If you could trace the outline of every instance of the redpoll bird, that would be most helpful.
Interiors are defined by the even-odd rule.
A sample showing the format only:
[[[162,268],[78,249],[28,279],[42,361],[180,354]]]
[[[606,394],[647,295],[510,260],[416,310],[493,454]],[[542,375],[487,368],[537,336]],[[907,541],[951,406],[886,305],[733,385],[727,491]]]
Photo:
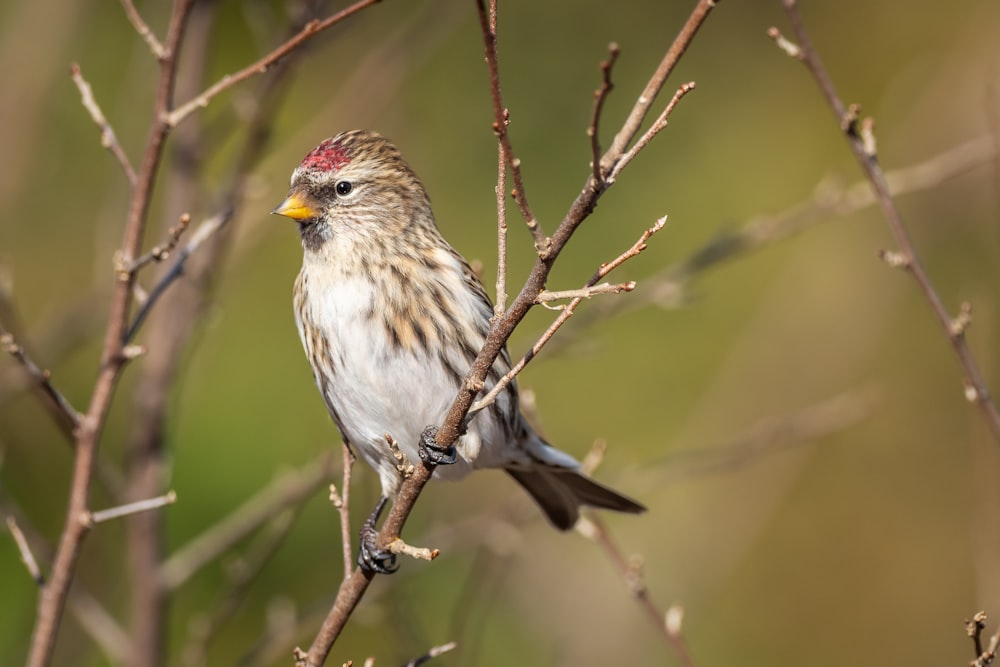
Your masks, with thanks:
[[[304,253],[303,265],[294,286],[294,310],[299,333],[316,382],[331,415],[349,446],[380,474],[383,497],[362,535],[362,566],[386,572],[394,557],[374,551],[373,526],[387,498],[394,498],[402,484],[397,462],[386,441],[389,434],[411,462],[421,456],[439,464],[434,478],[457,479],[478,468],[503,468],[534,498],[554,526],[565,531],[576,523],[580,505],[633,513],[643,512],[643,506],[580,474],[577,460],[544,442],[519,412],[517,385],[512,381],[490,406],[473,417],[452,452],[437,451],[425,428],[441,422],[487,335],[493,310],[489,297],[468,264],[439,233],[424,186],[393,144],[372,131],[350,131],[326,140],[309,153],[293,173],[288,197],[272,212],[297,221]],[[511,367],[506,349],[495,362],[484,386],[487,392]]]

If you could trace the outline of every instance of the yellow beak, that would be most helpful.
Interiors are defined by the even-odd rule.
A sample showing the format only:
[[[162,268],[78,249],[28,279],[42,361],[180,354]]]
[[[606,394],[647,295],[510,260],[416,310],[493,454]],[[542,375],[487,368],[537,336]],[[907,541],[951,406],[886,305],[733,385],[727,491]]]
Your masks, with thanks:
[[[270,213],[280,215],[301,222],[312,220],[319,218],[319,210],[310,197],[298,192],[293,192],[276,208]]]

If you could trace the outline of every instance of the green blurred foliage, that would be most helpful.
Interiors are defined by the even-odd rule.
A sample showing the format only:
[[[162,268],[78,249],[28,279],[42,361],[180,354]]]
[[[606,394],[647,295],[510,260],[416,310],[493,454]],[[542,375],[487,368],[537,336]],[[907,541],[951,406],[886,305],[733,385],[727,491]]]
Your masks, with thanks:
[[[550,440],[580,457],[601,437],[610,449],[597,475],[647,503],[647,516],[605,518],[625,551],[642,554],[651,596],[662,606],[684,604],[686,635],[698,664],[851,664],[963,664],[973,655],[961,621],[980,608],[1000,614],[998,447],[963,396],[958,365],[913,283],[875,257],[893,242],[874,207],[723,264],[692,282],[683,308],[648,308],[567,332],[573,343],[538,359],[520,379],[537,397],[539,417]],[[177,550],[273,479],[339,443],[308,373],[292,320],[290,293],[300,254],[293,225],[266,215],[283,195],[291,169],[316,142],[346,128],[369,126],[394,139],[428,186],[443,233],[494,280],[496,160],[485,66],[473,3],[388,0],[313,42],[278,115],[266,159],[260,165],[171,398],[169,480],[180,501],[165,511],[168,549]],[[0,5],[0,207],[0,267],[30,341],[69,307],[88,302],[103,315],[128,194],[122,172],[103,148],[66,72],[78,62],[132,160],[140,159],[157,67],[115,3],[40,0]],[[575,288],[665,212],[670,223],[618,277],[640,281],[757,214],[779,212],[809,197],[823,178],[852,183],[861,176],[805,69],[778,52],[764,31],[785,21],[779,3],[725,1],[712,14],[669,85],[698,81],[663,133],[610,191],[553,273],[552,289]],[[527,510],[523,531],[504,532],[499,509],[528,504],[500,474],[482,473],[474,481],[429,487],[407,530],[410,542],[443,547],[435,565],[408,561],[394,578],[379,580],[331,656],[330,665],[374,654],[381,666],[402,662],[451,639],[461,645],[438,665],[664,664],[675,659],[599,550],[575,534],[557,535]],[[877,119],[881,162],[888,169],[908,165],[1000,126],[996,1],[974,0],[957,8],[928,0],[804,2],[804,18],[841,93]],[[553,230],[588,174],[587,122],[608,42],[622,48],[601,128],[605,146],[694,3],[580,1],[575,3],[503,3],[499,55],[514,144],[523,163],[528,195],[546,229]],[[950,310],[966,299],[975,305],[970,342],[993,389],[1000,386],[997,309],[1000,260],[997,166],[986,164],[898,202],[928,269]],[[305,506],[280,549],[253,582],[247,598],[211,647],[210,665],[238,664],[282,615],[319,614],[332,599],[341,573],[338,519],[320,491]],[[71,452],[33,396],[20,394],[0,405],[0,497],[54,545],[63,522]],[[871,396],[867,415],[801,438],[779,453],[760,453],[714,474],[676,474],[677,452],[707,452],[737,441],[764,420],[781,425],[805,408],[838,396]],[[205,83],[256,59],[279,39],[286,14],[280,2],[221,2],[217,9]],[[23,662],[37,595],[9,538],[0,541],[0,663]],[[119,618],[128,618],[123,529],[113,523],[95,529],[86,544],[77,579]],[[241,106],[251,82],[216,99],[199,116],[209,135],[210,180],[203,182],[197,219],[212,214],[239,141]],[[183,665],[192,627],[225,596],[226,561],[200,571],[171,601],[168,665]],[[33,350],[74,404],[85,408],[98,359],[101,316],[81,344],[57,355]],[[60,635],[57,665],[108,665],[71,617]],[[131,404],[127,372],[101,446],[108,461],[119,462]],[[512,210],[510,281],[515,286],[531,264],[530,241]],[[354,490],[356,523],[376,496],[374,476],[359,467]],[[552,316],[540,308],[517,333],[511,347],[522,352]],[[157,242],[168,225],[162,185],[152,211],[147,247]],[[139,8],[159,34],[166,20],[166,3],[145,3]],[[315,633],[315,619],[295,636],[304,647]],[[266,664],[290,665],[288,643]],[[496,528],[447,532],[475,520]],[[93,507],[111,502],[98,485]]]

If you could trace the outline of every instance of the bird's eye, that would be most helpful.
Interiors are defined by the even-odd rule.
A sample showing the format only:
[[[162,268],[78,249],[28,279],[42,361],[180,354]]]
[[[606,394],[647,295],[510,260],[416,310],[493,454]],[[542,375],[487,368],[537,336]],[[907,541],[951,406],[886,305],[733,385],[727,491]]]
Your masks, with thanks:
[[[346,196],[352,192],[353,186],[351,182],[342,180],[343,181],[338,181],[335,185],[335,190],[337,194],[342,197]]]

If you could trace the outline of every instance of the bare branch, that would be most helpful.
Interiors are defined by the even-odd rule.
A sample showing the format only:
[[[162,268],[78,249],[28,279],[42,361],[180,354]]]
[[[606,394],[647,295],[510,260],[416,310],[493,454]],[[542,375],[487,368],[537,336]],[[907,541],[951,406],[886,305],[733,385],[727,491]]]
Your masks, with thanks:
[[[484,40],[485,57],[489,73],[490,87],[494,113],[493,128],[514,181],[514,188],[511,193],[534,240],[535,248],[540,257],[547,256],[550,242],[528,203],[519,161],[513,150],[508,130],[510,114],[508,109],[504,106],[500,84],[497,49],[496,0],[491,0],[488,12],[483,0],[477,0],[481,29]]]
[[[24,534],[13,516],[6,516],[6,522],[9,530],[18,548],[22,561],[25,565],[30,575],[37,585],[41,587],[45,585],[45,579],[41,571]]]
[[[627,250],[610,262],[601,265],[584,287],[579,295],[574,296],[570,302],[563,307],[560,314],[539,338],[527,353],[485,394],[471,406],[468,412],[470,416],[491,405],[499,394],[525,367],[540,351],[573,314],[576,308],[585,298],[589,298],[588,290],[594,288],[598,282],[620,265],[643,251],[649,238],[664,227],[667,216],[663,216],[651,227],[644,231],[638,240]],[[630,291],[635,288],[635,283],[627,283],[628,288],[620,291]],[[546,292],[541,292],[537,298]]]
[[[50,372],[37,366],[21,345],[17,343],[13,335],[5,329],[2,323],[0,323],[0,347],[18,361],[44,396],[48,398],[55,407],[60,418],[66,423],[70,430],[75,430],[79,425],[83,417],[59,391],[52,384]]]
[[[995,439],[1000,443],[1000,412],[993,401],[974,357],[967,343],[964,328],[957,332],[953,330],[953,319],[946,308],[921,262],[892,197],[891,187],[877,159],[871,121],[863,121],[859,130],[857,121],[858,107],[847,108],[840,98],[812,43],[798,10],[796,0],[783,0],[783,5],[796,37],[800,51],[798,58],[807,68],[837,119],[859,164],[870,182],[887,223],[895,239],[905,267],[913,277],[948,339],[965,376],[966,396],[978,406]],[[769,33],[773,37],[777,30],[773,29]]]
[[[623,292],[629,292],[635,289],[636,284],[633,280],[616,284],[608,283],[603,283],[578,289],[555,291],[544,290],[536,298],[536,303],[551,309],[563,310],[566,306],[548,306],[548,302],[565,299],[588,299],[596,295],[605,294],[619,294]]]
[[[497,250],[497,259],[496,295],[494,307],[494,317],[500,317],[505,312],[508,297],[506,284],[507,278],[507,230],[506,187],[507,165],[506,152],[501,142],[498,148],[498,171],[497,184],[495,190],[497,206]],[[505,119],[509,118],[505,113]]]
[[[186,262],[197,249],[221,230],[232,218],[235,209],[230,207],[200,224],[192,234],[187,243],[177,255],[175,262],[150,291],[123,337],[123,343],[129,343],[134,337],[154,307],[170,285],[183,275]],[[143,258],[139,258],[130,264],[126,270],[130,274],[134,274],[136,268],[140,267]],[[174,227],[168,235],[167,245],[170,244],[169,237],[173,235]],[[183,231],[183,227],[176,232],[175,236],[179,236]],[[158,249],[154,248],[151,255]],[[184,221],[183,217],[178,226]]]
[[[118,139],[95,99],[90,84],[83,78],[79,65],[74,62],[71,66],[71,76],[81,95],[82,103],[101,132],[101,144],[113,154],[123,170],[131,186],[135,186],[138,177]]]
[[[147,253],[136,259],[126,270],[133,272],[137,271],[149,263],[162,261],[168,258],[178,243],[181,236],[188,227],[191,220],[190,214],[184,212],[179,219],[177,224],[169,228],[167,233],[167,237],[165,241],[155,246]],[[206,223],[202,225],[204,227]]]
[[[466,376],[458,393],[436,432],[436,444],[443,448],[450,447],[464,430],[466,418],[494,363],[511,334],[535,304],[535,298],[543,290],[554,263],[572,235],[593,210],[606,188],[594,183],[592,174],[588,173],[586,185],[570,206],[559,226],[551,237],[541,236],[545,242],[525,283],[503,315],[494,317],[489,334]],[[634,136],[645,114],[644,106],[652,102],[665,79],[687,47],[692,37],[715,4],[715,0],[699,0],[697,6],[647,85],[645,93],[602,160],[602,165],[614,166]],[[334,643],[375,575],[358,567],[342,585],[333,604],[304,659],[306,666],[317,667],[324,663]],[[384,548],[399,535],[421,492],[433,473],[433,467],[425,464],[416,467],[413,474],[403,482],[379,533],[378,544]],[[495,51],[496,31],[492,28],[483,4],[480,0],[478,4],[494,96],[494,130],[505,136],[503,107],[498,98],[499,89],[494,57],[491,64],[489,53]],[[519,165],[508,144],[505,148],[513,174]],[[573,311],[566,309],[559,317]]]
[[[653,139],[660,132],[667,127],[669,117],[681,99],[694,89],[696,85],[693,81],[680,86],[668,104],[651,126],[643,135],[615,164],[608,174],[606,180],[609,184],[615,182],[622,171]]]
[[[425,654],[406,663],[403,667],[417,667],[436,657],[453,650],[457,647],[457,642],[450,642],[443,645],[433,647]]]
[[[299,47],[309,39],[368,7],[377,4],[381,0],[360,0],[326,19],[309,21],[301,31],[265,56],[254,63],[233,74],[228,74],[193,99],[164,114],[164,122],[171,127],[175,127],[196,110],[206,107],[214,97],[231,87],[255,75],[263,74],[278,61]]]
[[[324,454],[298,470],[283,474],[238,508],[180,549],[163,564],[158,575],[162,586],[169,590],[175,589],[186,581],[196,572],[244,538],[273,516],[298,503],[318,489],[329,475],[332,457],[328,453]]]
[[[434,549],[423,547],[417,547],[408,544],[398,537],[390,542],[387,547],[388,551],[394,554],[400,554],[408,556],[415,559],[430,561],[436,559],[440,553],[438,549]]]
[[[576,531],[600,546],[621,576],[631,595],[635,598],[646,615],[662,635],[681,663],[686,667],[694,667],[695,663],[688,647],[680,631],[680,621],[676,610],[672,615],[661,610],[652,599],[650,592],[643,579],[641,558],[627,558],[610,536],[603,521],[593,512],[586,512],[577,523]],[[677,609],[676,605],[671,607],[671,611]]]
[[[613,88],[611,73],[620,51],[618,44],[612,43],[608,46],[609,56],[607,60],[601,62],[600,67],[602,75],[602,84],[594,93],[595,101],[590,124],[587,129],[587,134],[591,141],[591,161],[592,175],[594,183],[603,185],[603,175],[601,169],[601,152],[599,132],[599,125],[605,101]]]
[[[350,518],[350,492],[352,473],[356,458],[345,439],[342,443],[342,490],[338,495],[335,488],[331,483],[331,501],[339,512],[341,530],[341,536],[344,564],[344,580],[349,577],[355,565],[352,548],[352,534]]]
[[[121,0],[127,17],[137,32],[146,42],[149,47],[151,52],[157,60],[161,60],[165,57],[166,53],[163,46],[149,27],[142,18],[131,0]]]
[[[177,499],[175,491],[171,491],[158,497],[126,504],[105,510],[94,512],[87,512],[84,519],[90,526],[115,519],[160,508],[175,503]]]
[[[638,132],[646,115],[669,76],[711,11],[717,5],[717,0],[698,0],[697,4],[673,43],[667,51],[656,70],[649,80],[613,141],[612,145],[601,159],[602,172],[609,173],[626,150]]]

